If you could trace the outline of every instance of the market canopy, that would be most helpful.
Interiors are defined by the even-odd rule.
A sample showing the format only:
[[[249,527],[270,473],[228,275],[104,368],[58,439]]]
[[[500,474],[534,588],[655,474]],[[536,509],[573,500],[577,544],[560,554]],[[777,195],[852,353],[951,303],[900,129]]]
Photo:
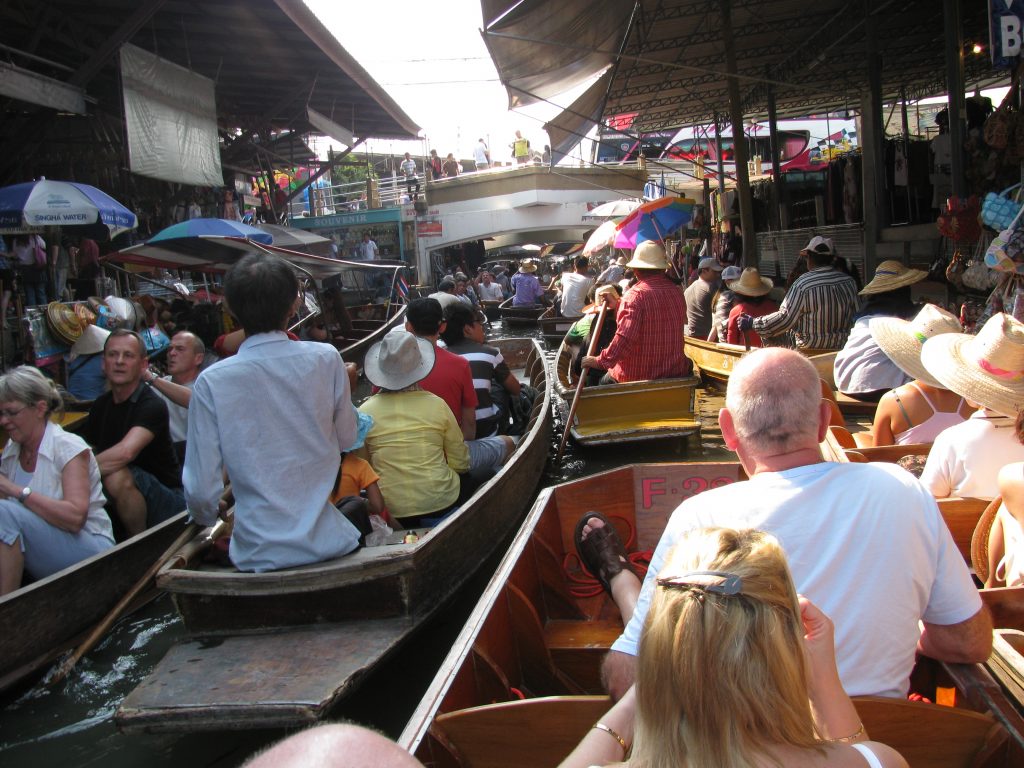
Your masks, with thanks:
[[[594,13],[592,0],[559,0],[558,4],[531,0],[481,0],[487,42],[511,101],[525,98],[522,91],[550,99],[552,88],[564,82],[563,72],[571,68],[581,81],[614,62],[602,119],[625,116],[631,130],[638,132],[707,123],[728,112],[725,52],[722,40],[722,0],[638,0],[634,14],[623,19],[624,3],[609,3],[620,12]],[[744,114],[752,120],[766,115],[769,87],[774,88],[779,116],[800,116],[831,111],[857,110],[862,95],[868,90],[868,29],[873,28],[873,41],[880,57],[883,101],[898,101],[904,89],[911,100],[945,93],[945,30],[941,3],[931,0],[885,0],[869,3],[857,0],[732,0],[732,25]],[[1004,72],[993,71],[988,57],[988,23],[986,3],[959,3],[965,49],[965,82],[984,86],[1008,80]],[[573,23],[551,24],[549,6],[558,6],[558,19],[571,19]],[[980,56],[969,52],[973,41],[986,47]],[[515,24],[488,22],[509,15]]]

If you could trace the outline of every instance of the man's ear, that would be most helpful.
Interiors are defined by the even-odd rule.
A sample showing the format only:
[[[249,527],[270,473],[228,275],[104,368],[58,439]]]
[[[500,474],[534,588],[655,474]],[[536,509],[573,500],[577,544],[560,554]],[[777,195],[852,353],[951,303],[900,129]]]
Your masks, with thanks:
[[[830,425],[832,413],[832,406],[829,400],[822,398],[819,407],[819,420],[817,440],[820,444],[824,440]]]
[[[443,333],[446,329],[447,325],[446,321],[442,320],[439,325],[438,328],[437,334],[439,335]]]
[[[412,333],[413,329],[412,324],[408,321],[404,322],[404,327],[407,332]]]
[[[735,452],[738,445],[738,441],[735,426],[730,413],[726,407],[719,410],[719,422],[724,441],[727,448]]]

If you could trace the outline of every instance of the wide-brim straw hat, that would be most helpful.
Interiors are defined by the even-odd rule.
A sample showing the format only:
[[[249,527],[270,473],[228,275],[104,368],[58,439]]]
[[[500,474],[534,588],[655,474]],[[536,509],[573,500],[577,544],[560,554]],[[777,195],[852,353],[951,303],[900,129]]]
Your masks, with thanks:
[[[773,289],[774,285],[773,281],[769,278],[761,276],[758,269],[752,267],[750,268],[745,268],[739,278],[728,282],[727,285],[729,289],[736,293],[746,296],[755,297],[762,296],[768,293]]]
[[[874,317],[869,322],[869,330],[874,340],[882,350],[900,369],[913,378],[939,388],[946,388],[928,372],[921,360],[921,350],[925,342],[929,339],[942,334],[953,333],[961,334],[963,330],[960,322],[955,315],[933,304],[926,304],[911,321],[896,317]]]
[[[1024,407],[1024,324],[1007,314],[1000,312],[988,320],[976,336],[964,334],[945,334],[926,340],[920,357],[927,370],[946,388],[983,407],[1012,418]]]
[[[619,294],[611,284],[607,284],[601,286],[595,290],[595,302],[582,307],[581,313],[586,314],[597,313],[604,304],[603,297],[608,294],[611,294],[617,298],[620,298]]]
[[[371,347],[366,356],[364,363],[364,372],[368,380],[374,385],[387,390],[401,390],[424,379],[432,370],[435,360],[434,348],[429,341],[420,338],[402,329],[395,329],[387,334],[382,341]]]
[[[626,256],[622,255],[617,258],[614,263],[619,266],[623,266],[623,267],[627,266],[629,260]]]
[[[71,346],[71,355],[73,358],[81,355],[87,355],[96,354],[102,351],[106,340],[110,333],[110,331],[90,323],[84,330],[81,337]]]
[[[48,304],[46,310],[46,318],[47,324],[53,336],[59,341],[68,346],[72,345],[81,338],[83,331],[82,323],[72,308],[60,302],[55,301]]]
[[[531,273],[536,272],[537,268],[537,264],[531,260],[525,260],[521,262],[518,272],[523,273]]]
[[[664,248],[659,242],[647,240],[639,244],[634,251],[632,259],[624,266],[633,269],[666,270],[669,266]]]
[[[912,269],[895,260],[885,260],[877,266],[874,277],[858,294],[863,295],[877,294],[894,290],[917,283],[927,277],[928,272],[924,270]]]

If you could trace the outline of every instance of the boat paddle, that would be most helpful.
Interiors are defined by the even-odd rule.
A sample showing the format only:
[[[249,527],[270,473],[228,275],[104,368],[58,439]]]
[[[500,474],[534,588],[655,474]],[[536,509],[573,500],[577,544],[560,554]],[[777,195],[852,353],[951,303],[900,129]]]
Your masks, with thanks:
[[[189,522],[183,531],[172,544],[146,571],[143,575],[122,597],[73,652],[68,655],[45,681],[46,685],[53,686],[64,680],[83,656],[91,650],[129,606],[149,584],[164,565],[169,561],[204,528],[196,522]],[[229,530],[229,523],[220,519],[203,541],[210,544],[222,535],[225,530]],[[225,501],[232,498],[231,486],[229,484],[220,498]]]
[[[583,364],[580,376],[567,418],[565,427],[556,456],[556,461],[561,459],[569,436],[571,427],[590,366]],[[606,296],[602,296],[602,303],[592,331],[591,341],[586,356],[593,356],[596,350],[608,307]]]

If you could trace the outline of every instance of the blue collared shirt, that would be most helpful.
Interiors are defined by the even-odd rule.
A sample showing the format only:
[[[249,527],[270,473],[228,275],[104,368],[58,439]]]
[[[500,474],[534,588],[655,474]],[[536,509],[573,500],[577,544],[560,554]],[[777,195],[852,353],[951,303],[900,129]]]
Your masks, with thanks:
[[[240,570],[261,572],[317,562],[343,555],[355,549],[360,534],[327,500],[337,479],[341,452],[348,450],[357,436],[356,414],[352,405],[347,373],[336,349],[323,343],[290,341],[282,331],[247,337],[236,355],[205,369],[195,382],[188,416],[188,445],[183,478],[188,509],[195,520],[208,526],[216,521],[223,473],[226,469],[235,497],[235,520],[230,549],[231,560]]]

